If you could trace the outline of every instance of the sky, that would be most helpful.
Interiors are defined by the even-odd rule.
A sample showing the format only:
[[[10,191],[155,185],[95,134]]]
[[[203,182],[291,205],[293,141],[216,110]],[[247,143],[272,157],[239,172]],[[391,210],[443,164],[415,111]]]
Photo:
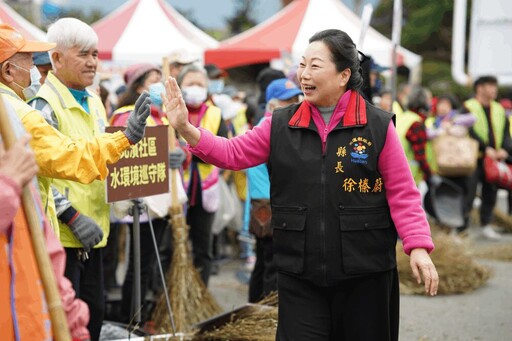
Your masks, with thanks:
[[[217,29],[225,27],[225,18],[232,16],[236,8],[237,0],[166,0],[176,9],[188,11],[192,11],[194,19],[203,27],[207,29]],[[85,10],[99,9],[106,14],[117,8],[128,0],[65,0],[60,2],[66,2],[68,7],[78,8]],[[254,17],[258,23],[263,21],[279,11],[281,7],[281,0],[252,0],[255,2],[254,9]],[[353,8],[353,0],[342,0],[351,8]],[[380,0],[364,0],[364,4],[369,3],[375,4]]]

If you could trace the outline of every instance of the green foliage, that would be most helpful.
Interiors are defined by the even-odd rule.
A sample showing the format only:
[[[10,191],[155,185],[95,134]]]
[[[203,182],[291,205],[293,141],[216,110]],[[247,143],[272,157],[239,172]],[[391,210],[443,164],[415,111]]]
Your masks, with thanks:
[[[433,1],[425,0],[403,0],[403,16],[404,18],[401,37],[401,45],[414,52],[420,54],[425,57],[431,57],[448,61],[450,57],[452,29],[453,0],[437,0]],[[393,0],[382,0],[375,12],[372,24],[376,29],[389,37],[391,36],[392,24]]]
[[[237,8],[233,17],[226,19],[231,35],[235,35],[247,30],[252,27],[256,25],[256,20],[250,15],[255,12],[253,11],[254,2],[251,0],[237,0],[236,5]]]
[[[456,95],[459,99],[463,100],[470,97],[472,93],[472,90],[470,86],[462,86],[453,81],[451,74],[451,64],[448,62],[429,59],[431,60],[423,60],[422,67],[422,85],[430,89],[434,96],[449,93]]]
[[[444,93],[451,93],[457,96],[462,100],[471,96],[472,90],[470,86],[461,86],[452,79],[451,72],[451,58],[452,26],[454,5],[452,0],[403,0],[403,24],[401,38],[401,45],[423,57],[422,72],[422,84],[430,89],[435,96]],[[391,37],[393,13],[393,0],[381,0],[372,19],[372,26],[387,36]],[[468,1],[468,24],[471,5],[471,1]]]

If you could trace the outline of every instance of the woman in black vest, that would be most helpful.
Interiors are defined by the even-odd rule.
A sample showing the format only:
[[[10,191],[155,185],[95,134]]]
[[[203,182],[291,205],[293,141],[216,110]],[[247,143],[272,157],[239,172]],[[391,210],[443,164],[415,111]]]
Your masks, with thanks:
[[[398,340],[399,290],[395,250],[397,235],[402,239],[405,252],[410,255],[411,268],[419,284],[424,279],[426,292],[431,295],[437,294],[438,276],[429,254],[434,248],[421,201],[393,123],[393,115],[376,108],[362,98],[359,91],[362,85],[359,56],[355,45],[346,33],[338,30],[325,30],[314,35],[302,58],[297,74],[305,99],[302,103],[276,110],[272,116],[244,135],[228,140],[216,137],[202,129],[197,129],[188,123],[186,107],[174,78],[167,82],[165,105],[170,122],[189,143],[195,155],[222,168],[243,169],[267,162],[270,176],[274,257],[278,269],[279,313],[277,340],[379,340]]]

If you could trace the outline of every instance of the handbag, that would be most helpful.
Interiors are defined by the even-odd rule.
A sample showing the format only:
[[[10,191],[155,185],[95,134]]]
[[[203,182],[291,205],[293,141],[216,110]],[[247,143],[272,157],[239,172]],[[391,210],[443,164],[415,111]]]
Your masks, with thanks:
[[[438,170],[438,174],[445,177],[468,176],[474,172],[477,166],[478,152],[478,142],[470,137],[458,137],[446,134],[436,137],[433,141],[433,150]]]
[[[508,164],[503,161],[494,160],[488,157],[484,157],[483,163],[485,178],[488,183],[495,184],[499,187],[505,189],[512,190],[512,165]]]
[[[272,215],[271,210],[270,200],[264,199],[252,199],[251,202],[251,206],[249,224],[249,232],[258,238],[268,238],[273,236],[273,230],[271,226],[271,219]]]

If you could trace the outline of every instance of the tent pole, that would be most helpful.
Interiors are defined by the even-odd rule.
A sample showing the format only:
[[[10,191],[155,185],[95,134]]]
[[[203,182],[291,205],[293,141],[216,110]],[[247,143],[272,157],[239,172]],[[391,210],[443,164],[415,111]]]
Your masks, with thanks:
[[[394,0],[393,15],[392,40],[392,70],[391,81],[392,97],[393,101],[396,101],[397,91],[397,49],[400,44],[401,37],[402,21],[402,0]]]

